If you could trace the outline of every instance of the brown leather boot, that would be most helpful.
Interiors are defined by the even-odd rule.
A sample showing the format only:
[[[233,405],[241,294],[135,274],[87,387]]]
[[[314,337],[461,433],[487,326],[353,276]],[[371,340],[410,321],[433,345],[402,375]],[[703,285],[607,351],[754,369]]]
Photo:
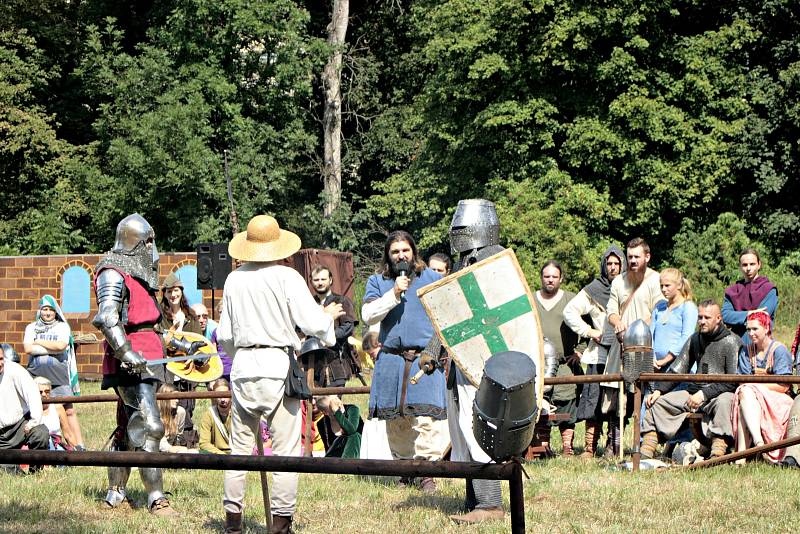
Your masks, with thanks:
[[[585,440],[584,451],[580,456],[581,459],[592,459],[596,452],[600,436],[599,425],[595,422],[591,422],[587,421],[585,429]]]
[[[640,452],[641,458],[646,459],[651,459],[655,456],[656,450],[658,446],[658,436],[656,431],[646,432],[642,437],[642,443],[640,448]]]
[[[153,502],[150,508],[150,513],[156,516],[163,517],[174,517],[178,515],[176,511],[172,508],[169,501],[165,496]]]
[[[437,486],[435,480],[430,477],[423,477],[420,481],[420,489],[423,493],[427,495],[431,495],[435,494],[437,490]]]
[[[242,513],[235,513],[226,511],[226,516],[224,528],[225,528],[224,533],[227,534],[242,534]]]
[[[293,534],[294,531],[291,528],[293,517],[291,516],[284,516],[272,515],[272,526],[270,532],[272,534]]]
[[[561,429],[562,445],[562,456],[574,456],[573,442],[574,436],[574,429],[570,428],[565,429]]]
[[[724,438],[720,437],[713,437],[711,442],[711,446],[710,457],[718,457],[723,456],[727,452],[728,446],[728,442]]]

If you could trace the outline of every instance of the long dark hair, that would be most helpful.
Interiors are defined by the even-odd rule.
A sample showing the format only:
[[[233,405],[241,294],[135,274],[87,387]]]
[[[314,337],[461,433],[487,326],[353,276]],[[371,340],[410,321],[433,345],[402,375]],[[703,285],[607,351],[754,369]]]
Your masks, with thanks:
[[[197,315],[188,303],[184,288],[181,286],[172,286],[175,287],[179,287],[182,293],[181,296],[180,307],[184,314],[187,322],[197,319]],[[173,314],[170,308],[169,301],[167,297],[167,292],[173,288],[163,288],[160,304],[163,316],[167,317],[167,318],[171,324],[173,320]]]
[[[393,278],[392,265],[389,252],[390,248],[393,243],[406,241],[410,246],[413,254],[411,263],[414,271],[418,274],[422,272],[425,268],[425,264],[420,258],[416,244],[411,234],[403,230],[395,230],[388,235],[384,246],[381,273],[385,278]]]

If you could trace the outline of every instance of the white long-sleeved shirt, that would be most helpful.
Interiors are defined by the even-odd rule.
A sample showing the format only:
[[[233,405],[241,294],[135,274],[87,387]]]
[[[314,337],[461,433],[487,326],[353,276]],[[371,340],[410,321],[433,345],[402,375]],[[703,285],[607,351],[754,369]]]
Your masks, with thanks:
[[[306,335],[316,337],[327,346],[334,346],[336,341],[333,318],[324,311],[313,298],[302,276],[295,270],[283,265],[256,262],[246,264],[231,273],[226,280],[223,296],[223,306],[216,337],[226,352],[234,357],[234,369],[231,376],[258,378],[280,378],[286,376],[288,369],[288,359],[276,359],[274,365],[262,350],[241,350],[245,348],[255,346],[300,348],[300,340],[294,328],[299,327]]]
[[[568,327],[581,337],[589,337],[589,331],[593,328],[602,332],[604,323],[606,319],[606,311],[601,305],[592,299],[586,291],[582,289],[575,297],[568,302],[563,312],[563,318]],[[591,338],[586,349],[583,353],[581,359],[581,363],[586,364],[606,364],[606,357],[599,358],[599,348],[596,342]],[[589,314],[593,325],[589,325],[582,317]]]
[[[17,423],[21,420],[26,412],[30,412],[31,427],[42,423],[42,404],[38,388],[27,370],[18,364],[6,359],[4,365],[4,369],[0,376],[0,429]]]
[[[395,295],[394,290],[387,292],[382,296],[362,305],[362,319],[369,325],[375,325],[380,323],[393,308],[400,304],[401,299]]]

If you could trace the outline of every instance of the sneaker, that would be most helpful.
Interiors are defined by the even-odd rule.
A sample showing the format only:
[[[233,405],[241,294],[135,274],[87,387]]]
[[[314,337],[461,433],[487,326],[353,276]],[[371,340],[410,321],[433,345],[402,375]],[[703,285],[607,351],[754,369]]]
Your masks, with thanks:
[[[450,515],[449,518],[455,522],[461,524],[474,524],[489,521],[497,521],[505,519],[505,513],[502,508],[496,507],[498,508],[491,508],[477,509],[462,515]]]
[[[156,516],[163,517],[174,517],[178,515],[176,511],[172,508],[167,498],[163,497],[153,502],[150,508],[150,513]]]

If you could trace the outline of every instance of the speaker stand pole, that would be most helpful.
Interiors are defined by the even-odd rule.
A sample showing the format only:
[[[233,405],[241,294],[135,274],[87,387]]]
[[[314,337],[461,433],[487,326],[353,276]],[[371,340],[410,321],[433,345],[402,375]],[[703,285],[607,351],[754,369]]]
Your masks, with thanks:
[[[218,319],[214,317],[215,313],[215,290],[212,283],[211,294],[211,303],[212,307],[211,316],[212,320],[217,321]]]

